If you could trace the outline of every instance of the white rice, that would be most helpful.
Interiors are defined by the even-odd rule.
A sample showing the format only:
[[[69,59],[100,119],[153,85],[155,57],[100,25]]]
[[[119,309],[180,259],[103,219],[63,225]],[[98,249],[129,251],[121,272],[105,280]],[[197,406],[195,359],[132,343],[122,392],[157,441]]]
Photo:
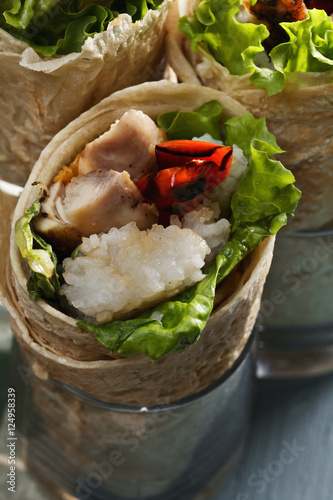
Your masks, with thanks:
[[[199,137],[193,137],[192,140],[196,140],[201,141],[213,143],[219,145],[224,145],[223,141],[219,140],[213,138],[210,134],[207,133]]]
[[[108,233],[84,238],[79,248],[79,255],[73,260],[69,257],[63,261],[65,285],[60,290],[72,305],[84,314],[100,323],[119,318],[126,317],[126,313],[149,307],[160,301],[170,297],[189,286],[201,280],[204,276],[201,269],[210,250],[205,240],[191,229],[181,229],[174,224],[166,228],[155,224],[151,230],[140,231],[134,222],[119,229],[113,228]]]
[[[177,216],[171,216],[170,222],[177,225],[182,228],[187,228],[192,230],[198,234],[204,239],[211,250],[206,262],[212,261],[225,245],[229,239],[230,231],[230,222],[226,219],[218,219],[220,214],[219,203],[211,203],[207,206],[199,205],[196,209],[184,215],[181,222]]]
[[[220,207],[221,212],[223,212],[230,206],[230,202],[233,194],[234,194],[241,179],[244,175],[247,169],[248,165],[248,161],[243,152],[235,143],[233,146],[233,158],[232,163],[229,174],[226,179],[208,193],[207,196],[208,199],[213,202],[218,202]]]

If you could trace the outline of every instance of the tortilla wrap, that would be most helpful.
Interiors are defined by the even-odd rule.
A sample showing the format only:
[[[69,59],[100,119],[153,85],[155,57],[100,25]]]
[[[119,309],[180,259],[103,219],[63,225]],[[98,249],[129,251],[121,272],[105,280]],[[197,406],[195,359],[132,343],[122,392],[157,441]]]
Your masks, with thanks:
[[[0,83],[0,95],[2,139],[0,145],[0,177],[23,186],[41,151],[55,134],[80,114],[116,90],[150,80],[156,80],[162,77],[162,67],[164,28],[167,9],[173,0],[165,0],[158,10],[149,10],[142,20],[134,23],[128,14],[122,14],[109,24],[108,29],[86,40],[80,52],[49,58],[41,56],[26,44],[0,29],[0,62],[2,70],[2,77]]]
[[[296,212],[296,216],[283,231],[310,230],[333,226],[333,200],[331,194],[331,187],[333,183],[333,143],[331,139],[333,134],[332,110],[333,106],[333,70],[320,73],[288,73],[286,84],[282,92],[269,97],[266,92],[255,87],[250,82],[249,75],[239,76],[230,74],[227,68],[216,62],[214,58],[200,51],[193,53],[186,37],[179,32],[177,26],[178,19],[184,15],[191,15],[194,9],[192,0],[177,0],[170,10],[167,22],[166,44],[168,61],[180,81],[193,84],[199,84],[223,91],[244,105],[257,118],[266,117],[269,130],[276,136],[277,142],[284,151],[283,160],[284,166],[292,171],[296,179],[296,185],[303,193]]]
[[[76,320],[54,309],[43,300],[31,301],[26,287],[27,275],[17,245],[12,227],[9,263],[1,262],[1,277],[3,300],[11,315],[11,326],[16,337],[33,361],[35,373],[42,379],[50,376],[104,401],[130,404],[149,405],[170,402],[194,393],[210,384],[228,370],[240,355],[253,329],[259,307],[263,285],[270,266],[274,243],[274,237],[268,238],[239,264],[221,284],[217,291],[215,308],[199,341],[180,352],[169,354],[155,363],[145,356],[138,355],[127,358],[112,355],[88,333],[75,326]],[[38,196],[39,188],[31,184],[36,180],[48,185],[61,165],[68,164],[86,144],[107,130],[112,123],[130,108],[141,110],[153,119],[166,111],[193,109],[214,98],[223,104],[223,121],[233,116],[241,116],[245,110],[241,105],[223,93],[203,87],[162,81],[144,84],[117,92],[82,115],[57,134],[42,153],[31,174],[15,210],[13,221],[17,220]],[[8,228],[4,222],[2,242],[3,255],[8,251]]]

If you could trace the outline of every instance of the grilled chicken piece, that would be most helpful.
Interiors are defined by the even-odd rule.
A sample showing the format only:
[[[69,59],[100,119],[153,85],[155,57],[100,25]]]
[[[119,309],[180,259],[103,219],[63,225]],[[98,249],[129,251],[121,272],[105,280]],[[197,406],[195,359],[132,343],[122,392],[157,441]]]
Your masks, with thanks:
[[[289,36],[279,24],[282,22],[294,22],[304,20],[307,16],[307,8],[303,0],[257,0],[256,4],[252,5],[251,0],[244,0],[244,4],[250,13],[254,15],[258,20],[267,26],[270,32],[270,36],[262,42],[268,53],[277,45],[289,40]]]
[[[82,236],[89,236],[96,233],[107,232],[113,227],[119,228],[130,222],[135,222],[141,230],[151,228],[158,220],[158,212],[155,205],[145,203],[140,192],[131,179],[128,172],[116,172],[112,170],[94,170],[85,175],[76,176],[66,185],[57,181],[51,186],[48,197],[42,205],[41,214],[35,219],[34,226],[35,230],[61,251],[70,252],[81,242]]]
[[[166,140],[166,136],[163,130],[156,126],[152,119],[142,112],[131,109],[125,113],[119,120],[111,126],[110,130],[92,142],[86,145],[85,149],[80,153],[78,161],[79,174],[85,174],[95,169],[112,170],[120,172],[125,171],[129,172],[131,179],[135,182],[142,176],[157,170],[157,164],[155,156],[155,145]]]
[[[48,196],[46,197],[44,202],[42,203],[40,215],[33,219],[34,230],[52,244],[54,244],[57,249],[65,252],[66,253],[70,252],[81,243],[82,236],[79,230],[64,219],[64,214],[60,215],[58,211],[62,212],[62,205],[61,201],[65,195],[65,185],[59,182],[56,182],[50,187]]]

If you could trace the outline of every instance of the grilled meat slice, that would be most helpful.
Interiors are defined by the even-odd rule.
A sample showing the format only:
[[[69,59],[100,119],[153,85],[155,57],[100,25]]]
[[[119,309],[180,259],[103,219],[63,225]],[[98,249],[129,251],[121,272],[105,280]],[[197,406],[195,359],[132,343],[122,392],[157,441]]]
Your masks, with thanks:
[[[157,166],[155,155],[155,145],[162,142],[166,139],[165,133],[153,122],[153,120],[142,112],[131,109],[125,113],[119,120],[111,126],[110,130],[105,133],[95,140],[88,144],[79,156],[78,162],[79,174],[85,174],[95,169],[114,170],[119,172],[126,171],[130,174],[132,180],[136,182],[140,177],[156,170]]]
[[[89,236],[96,233],[107,232],[113,227],[119,228],[130,222],[135,222],[141,230],[151,228],[158,219],[158,212],[155,205],[145,203],[140,192],[131,179],[128,172],[116,172],[112,170],[94,170],[85,175],[80,175],[74,178],[66,185],[59,182],[53,184],[49,191],[49,195],[42,205],[41,214],[34,220],[34,229],[58,249],[67,253],[73,250],[81,241],[82,236]]]

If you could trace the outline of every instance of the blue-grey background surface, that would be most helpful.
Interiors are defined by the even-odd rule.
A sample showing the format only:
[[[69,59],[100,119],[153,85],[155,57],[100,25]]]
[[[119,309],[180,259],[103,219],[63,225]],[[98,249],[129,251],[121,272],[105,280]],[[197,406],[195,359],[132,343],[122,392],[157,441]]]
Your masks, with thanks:
[[[256,381],[254,406],[247,441],[241,458],[224,486],[213,500],[332,500],[333,496],[333,374],[323,376],[297,380],[269,381]],[[45,493],[40,491],[26,473],[23,460],[18,459],[17,484],[16,493],[8,492],[6,483],[8,470],[5,432],[4,432],[6,404],[6,397],[8,386],[9,353],[12,337],[9,329],[7,312],[0,308],[0,375],[1,401],[0,466],[0,500],[48,500]]]

